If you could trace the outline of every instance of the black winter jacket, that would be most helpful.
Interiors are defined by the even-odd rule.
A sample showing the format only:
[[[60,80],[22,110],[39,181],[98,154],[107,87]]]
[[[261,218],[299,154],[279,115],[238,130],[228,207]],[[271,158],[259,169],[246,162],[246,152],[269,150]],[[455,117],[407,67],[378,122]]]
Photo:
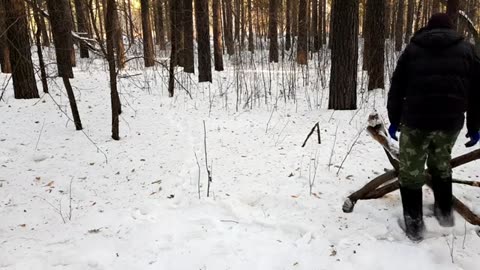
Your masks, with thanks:
[[[465,119],[465,112],[467,112],[467,126],[470,131],[478,131],[480,127],[480,59],[475,54],[474,46],[469,43],[456,31],[448,29],[437,29],[429,30],[423,29],[417,32],[399,59],[393,75],[391,87],[388,97],[388,108],[390,123],[397,125],[403,124],[409,127],[424,130],[458,131],[463,127]]]

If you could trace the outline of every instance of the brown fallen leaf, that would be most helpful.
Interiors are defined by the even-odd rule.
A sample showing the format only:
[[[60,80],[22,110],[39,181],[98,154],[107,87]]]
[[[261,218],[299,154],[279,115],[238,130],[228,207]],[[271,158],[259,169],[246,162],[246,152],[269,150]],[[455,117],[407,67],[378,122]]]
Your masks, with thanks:
[[[46,186],[45,184],[45,187],[49,186],[47,187],[52,187],[54,183],[54,181],[49,182]]]
[[[25,228],[26,226],[26,224],[21,224],[17,226]]]
[[[300,196],[296,195],[291,195],[292,198],[298,198]]]

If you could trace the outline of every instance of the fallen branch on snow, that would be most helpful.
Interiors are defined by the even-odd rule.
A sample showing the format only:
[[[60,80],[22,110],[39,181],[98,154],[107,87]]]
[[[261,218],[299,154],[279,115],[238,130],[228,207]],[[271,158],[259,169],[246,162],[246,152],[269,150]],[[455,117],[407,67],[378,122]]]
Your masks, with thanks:
[[[398,177],[398,169],[389,171],[377,177],[368,183],[363,187],[349,196],[344,203],[343,208],[343,212],[348,213],[353,212],[354,206],[358,200],[364,200],[381,198],[387,194],[399,189],[400,185],[398,180],[395,179]],[[394,168],[399,168],[398,155],[393,155],[390,153],[399,153],[398,148],[390,143],[388,137],[385,139],[384,134],[373,132],[382,130],[378,126],[383,126],[383,123],[376,122],[376,128],[371,127],[372,123],[371,121],[368,130],[372,137],[383,146],[391,163]],[[480,217],[468,208],[464,203],[454,196],[453,197],[453,207],[465,220],[474,225],[480,225]],[[460,166],[480,159],[480,149],[479,149],[452,159],[451,161],[452,169]],[[454,180],[453,183],[480,187],[480,182],[458,180]],[[431,188],[431,176],[427,174],[427,185]],[[378,116],[372,115],[369,117],[379,119]]]

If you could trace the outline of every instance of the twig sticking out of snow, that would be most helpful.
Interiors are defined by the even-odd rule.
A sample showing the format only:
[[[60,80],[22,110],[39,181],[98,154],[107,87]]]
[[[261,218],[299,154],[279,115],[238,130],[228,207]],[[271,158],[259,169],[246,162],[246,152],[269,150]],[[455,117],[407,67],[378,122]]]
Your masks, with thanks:
[[[211,171],[209,168],[208,164],[207,145],[207,138],[206,127],[206,123],[204,119],[203,123],[204,127],[204,146],[205,158],[205,162],[208,178],[207,193],[207,197],[209,197],[210,191],[210,185],[212,181],[212,176]]]
[[[321,137],[319,123],[318,121],[313,127],[307,137],[302,145],[302,148],[305,147],[305,146],[307,142],[311,136],[315,131],[316,129],[317,133],[318,144],[321,144]]]
[[[350,147],[347,153],[341,163],[336,174],[338,176],[340,173],[341,169],[342,169],[344,164],[348,157],[351,153],[354,147],[357,143],[360,137],[364,131],[364,129],[362,129],[358,134],[354,141]]]
[[[201,185],[200,183],[201,173],[200,162],[199,164],[198,158],[196,152],[194,152],[195,157],[198,169],[198,181],[197,185],[198,189],[198,195],[200,200],[201,198],[201,193],[200,189]]]

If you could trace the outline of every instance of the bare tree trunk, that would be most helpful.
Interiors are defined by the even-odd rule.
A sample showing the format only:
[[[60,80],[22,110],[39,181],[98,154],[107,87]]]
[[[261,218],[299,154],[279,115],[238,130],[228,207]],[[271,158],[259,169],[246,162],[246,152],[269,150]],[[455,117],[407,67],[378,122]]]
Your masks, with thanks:
[[[42,15],[38,18],[40,19],[39,26],[41,31],[42,39],[42,45],[46,47],[49,47],[50,45],[50,41],[48,33],[46,24],[45,19]],[[35,2],[39,8],[44,8],[44,0],[38,0]]]
[[[172,2],[174,3],[170,2],[170,17],[171,21],[170,25],[171,29],[171,35],[170,39],[171,43],[171,52],[169,72],[169,85],[168,87],[169,97],[174,97],[175,75],[175,68],[178,64],[177,59],[178,61],[178,36],[176,35],[177,21],[177,16],[178,12],[177,10],[178,6],[176,1]]]
[[[416,15],[415,26],[414,31],[416,31],[420,29],[420,25],[422,14],[422,9],[424,4],[421,0],[418,5]]]
[[[118,9],[117,10],[116,8],[112,14],[112,18],[114,23],[113,26],[114,34],[113,39],[114,37],[114,44],[116,52],[116,61],[118,69],[123,69],[125,68],[126,56],[125,47],[123,41],[123,37],[122,30],[121,21],[119,17]],[[114,2],[115,6],[117,5]],[[109,12],[107,9],[107,13]]]
[[[95,0],[96,12],[96,17],[99,25],[100,35],[99,39],[103,40],[104,38],[104,15],[103,17],[104,11],[103,13],[104,9],[103,6],[100,5],[100,1],[99,0]]]
[[[253,24],[252,4],[252,0],[248,0],[248,4],[247,2],[248,8],[248,26],[249,30],[248,41],[248,50],[253,53],[255,49],[254,41]]]
[[[431,12],[431,4],[432,0],[425,0],[423,14],[423,21],[422,25],[426,25]]]
[[[85,11],[86,6],[86,2],[83,1],[85,0],[74,0],[75,6],[76,15],[77,23],[77,29],[79,33],[80,36],[84,37],[88,37],[89,35],[88,30],[88,26],[87,28],[88,23]],[[79,45],[80,49],[80,57],[83,58],[89,58],[89,51],[87,45],[82,42],[81,41]]]
[[[345,1],[339,0],[335,0],[333,6],[333,14],[332,55],[332,60],[330,86],[330,90],[329,109],[344,110],[352,110],[357,108],[357,82],[358,42],[359,4],[358,0]]]
[[[223,0],[224,6],[225,4],[226,14],[225,13],[226,21],[225,38],[226,42],[227,52],[230,56],[235,54],[234,42],[233,35],[233,30],[232,9],[232,0]]]
[[[128,35],[129,33],[130,44],[134,44],[135,43],[134,24],[133,20],[132,7],[131,0],[128,0],[127,3],[128,5],[127,10],[128,14],[127,15],[129,22],[127,29]]]
[[[52,28],[57,58],[58,71],[59,77],[62,77],[69,100],[75,125],[77,130],[82,130],[82,125],[77,106],[74,93],[69,78],[73,78],[73,74],[71,60],[72,62],[71,53],[73,41],[71,33],[73,29],[71,17],[67,0],[47,0],[48,12],[50,16],[50,21]]]
[[[405,43],[408,44],[412,35],[413,31],[413,27],[415,12],[415,0],[408,0],[408,4],[407,19],[406,28]]]
[[[246,16],[245,5],[244,0],[240,0],[242,1],[241,6],[241,33],[240,46],[241,50],[244,50],[245,46],[245,40],[247,35],[246,22]]]
[[[269,61],[272,62],[278,63],[279,59],[278,36],[278,18],[277,14],[278,10],[278,2],[281,0],[270,0],[269,3],[269,37],[270,41],[269,54]]]
[[[2,33],[0,36],[0,57],[1,69],[2,73],[12,73],[11,65],[10,60],[10,55],[7,34],[2,34],[7,31],[6,18],[7,14],[5,8],[3,0],[1,1],[0,2],[0,33]]]
[[[149,0],[141,0],[141,9],[142,25],[143,39],[143,43],[144,57],[145,67],[151,67],[155,65],[154,48],[151,28],[150,9],[150,5]]]
[[[184,26],[183,19],[183,1],[170,1],[170,4],[173,8],[174,14],[171,14],[173,24],[171,28],[171,41],[176,43],[172,45],[176,46],[175,47],[174,53],[175,60],[174,62],[176,66],[180,66],[183,67],[183,48],[184,44],[183,39],[184,39],[183,34],[184,34],[183,27]]]
[[[297,0],[289,0],[292,1],[291,6],[291,24],[292,44],[292,48],[295,42],[295,37],[299,36],[298,35],[298,22],[299,14],[298,16],[299,1]]]
[[[195,7],[196,23],[198,46],[198,54],[199,76],[199,82],[212,82],[211,57],[210,44],[209,21],[209,13],[208,0],[195,0]]]
[[[242,0],[234,0],[235,2],[234,22],[235,31],[234,33],[235,41],[240,41],[240,23],[241,5],[241,1],[244,1]]]
[[[110,83],[111,96],[112,118],[112,137],[115,141],[120,139],[119,132],[119,113],[121,110],[121,106],[117,86],[117,77],[115,61],[115,49],[116,37],[119,28],[115,25],[118,23],[118,17],[115,0],[107,0],[107,4],[105,22],[106,28],[107,58],[108,63],[109,67]]]
[[[404,13],[405,3],[403,0],[399,0],[401,1],[398,1],[398,5],[397,18],[395,32],[395,50],[397,51],[401,51],[402,49],[403,44],[404,22]]]
[[[387,39],[391,39],[392,35],[390,30],[391,30],[390,26],[392,21],[393,15],[392,4],[392,0],[385,0],[386,4],[385,5],[385,29],[386,37]]]
[[[184,7],[183,14],[183,22],[184,28],[183,26],[184,45],[183,56],[184,72],[190,73],[194,73],[194,49],[193,26],[193,11],[192,0],[184,0],[183,9]]]
[[[321,47],[326,44],[326,15],[327,17],[326,10],[326,1],[324,0],[320,0],[319,7],[319,33],[321,45],[319,46]]]
[[[298,33],[297,56],[297,63],[305,66],[308,62],[308,39],[307,16],[307,0],[301,0],[299,1],[298,24]]]
[[[222,28],[221,5],[220,0],[213,0],[212,6],[213,16],[213,22],[214,44],[214,65],[216,71],[224,71],[223,62],[223,41]]]
[[[319,20],[319,9],[318,0],[312,0],[312,13],[311,30],[313,41],[313,50],[314,52],[318,52],[320,48],[320,43],[319,28],[318,24]]]
[[[25,6],[23,1],[11,0],[4,0],[4,6],[6,13],[5,21],[7,28],[7,38],[10,52],[9,56],[13,72],[12,74],[15,98],[18,99],[25,99],[38,98],[39,96],[36,84],[31,56],[30,45],[29,41],[27,23]]]
[[[156,24],[156,29],[157,33],[156,38],[156,42],[159,46],[161,51],[166,49],[165,30],[164,19],[164,15],[163,0],[156,0],[156,15],[157,13],[156,19],[157,17]]]
[[[368,90],[381,89],[385,89],[385,80],[384,76],[385,72],[385,0],[368,0],[367,5],[367,20],[368,24],[367,26],[368,30],[369,48],[369,53],[367,67],[369,78]]]
[[[42,40],[41,42],[42,33],[41,22],[42,24],[40,13],[39,15],[38,11],[34,10],[34,18],[35,22],[37,25],[37,29],[35,35],[36,45],[37,49],[37,53],[39,61],[41,75],[41,79],[43,91],[44,93],[48,93],[49,91],[48,87],[47,76],[44,59],[43,57]],[[38,0],[35,0],[34,2],[38,7]]]
[[[59,77],[64,77],[73,78],[72,60],[72,55],[73,41],[71,33],[73,28],[71,19],[69,13],[68,4],[67,0],[47,0],[47,5],[51,23],[57,58],[58,74]]]
[[[285,48],[288,52],[290,50],[292,46],[291,27],[292,22],[291,21],[291,16],[292,0],[286,0],[285,16],[286,20],[286,35]]]
[[[363,38],[364,42],[363,47],[363,63],[362,68],[364,71],[368,71],[371,65],[370,63],[371,59],[371,52],[373,49],[371,45],[373,32],[374,31],[378,30],[376,29],[372,29],[373,25],[373,20],[378,19],[372,17],[373,10],[371,5],[369,5],[372,0],[368,0],[364,7],[363,24]]]

